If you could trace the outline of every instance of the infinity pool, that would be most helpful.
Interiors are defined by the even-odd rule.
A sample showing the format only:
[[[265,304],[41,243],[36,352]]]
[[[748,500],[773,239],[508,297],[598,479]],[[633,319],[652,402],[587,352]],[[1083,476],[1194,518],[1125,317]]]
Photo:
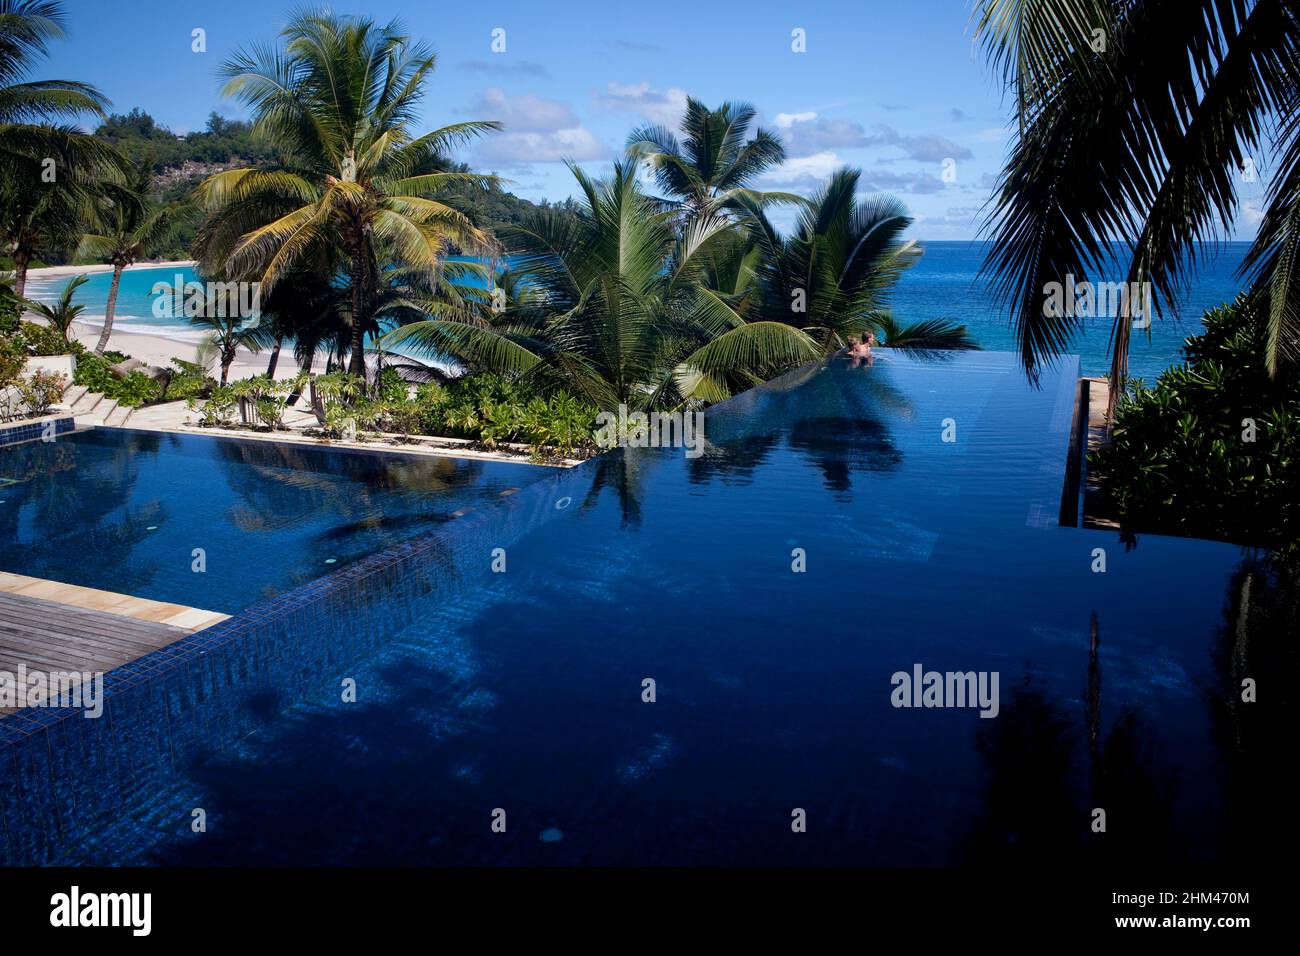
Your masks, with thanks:
[[[46,443],[34,442],[0,449],[0,570],[224,612],[233,612],[340,568],[358,557],[389,547],[521,488],[551,470],[533,465],[329,449],[295,444],[116,429],[96,429]]]
[[[1268,618],[1225,618],[1247,578],[1262,603],[1271,584],[1260,558],[1226,545],[1057,527],[1076,366],[1069,362],[1031,390],[1008,355],[983,353],[930,361],[884,355],[869,369],[836,362],[798,372],[709,412],[706,455],[693,460],[674,449],[626,449],[541,481],[467,521],[444,526],[391,562],[357,563],[355,576],[275,625],[262,619],[218,625],[209,641],[181,649],[189,663],[132,678],[110,706],[112,729],[74,718],[48,728],[48,752],[15,741],[18,780],[0,790],[12,859],[89,863],[722,864],[1080,864],[1094,860],[1223,861],[1258,843],[1241,832],[1266,815],[1267,792],[1240,786],[1242,758],[1282,761],[1278,741],[1232,708],[1241,662],[1269,653]],[[896,708],[892,675],[915,668],[1000,675],[1000,710],[989,720],[970,708]],[[52,758],[64,791],[50,796],[28,782]],[[1097,806],[1110,815],[1104,844],[1089,828]],[[14,820],[63,838],[34,842]],[[206,810],[207,832],[192,831],[192,808]],[[111,775],[82,780],[86,759]]]

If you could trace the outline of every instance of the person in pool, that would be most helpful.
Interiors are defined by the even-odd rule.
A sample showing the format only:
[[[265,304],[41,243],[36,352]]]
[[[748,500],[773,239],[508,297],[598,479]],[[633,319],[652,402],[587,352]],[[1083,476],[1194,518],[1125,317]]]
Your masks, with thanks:
[[[874,362],[872,348],[877,342],[874,332],[869,332],[863,335],[861,342],[854,342],[852,338],[849,339],[850,343],[847,353],[851,360],[851,367],[856,368],[863,364],[870,365]]]

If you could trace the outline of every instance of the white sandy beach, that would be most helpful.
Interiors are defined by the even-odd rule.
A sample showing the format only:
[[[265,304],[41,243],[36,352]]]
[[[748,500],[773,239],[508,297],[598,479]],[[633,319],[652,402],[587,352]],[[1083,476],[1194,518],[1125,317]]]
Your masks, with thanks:
[[[189,362],[195,361],[200,336],[194,333],[156,334],[117,330],[115,322],[115,329],[110,338],[108,349],[126,354],[151,365],[168,367],[173,357]],[[256,374],[264,374],[270,357],[270,352],[254,353],[240,349],[228,375],[232,381]],[[97,343],[102,326],[102,318],[93,318],[75,323],[76,338],[90,349]],[[281,352],[276,378],[292,378],[297,372],[296,361],[291,348],[285,348]],[[220,376],[219,366],[208,370],[215,378]]]
[[[168,367],[173,357],[193,362],[203,333],[183,329],[142,332],[130,328],[132,321],[129,317],[118,317],[115,321],[108,348],[131,356],[150,365]],[[266,372],[270,352],[256,353],[241,348],[229,372],[231,381]],[[110,272],[111,265],[69,265],[29,270],[28,281],[45,281],[71,277],[80,274]],[[74,324],[76,339],[89,348],[94,348],[102,329],[103,315],[85,315]],[[284,348],[281,353],[276,378],[289,378],[297,373],[296,361],[291,348]],[[193,260],[142,262],[127,269],[184,268],[194,266]],[[213,367],[211,374],[219,377],[219,367]]]
[[[28,269],[27,281],[66,278],[82,274],[91,274],[112,272],[112,267],[108,265],[63,265]],[[127,271],[141,269],[169,268],[174,267],[184,268],[195,266],[195,260],[176,260],[172,261],[143,261],[127,267]]]

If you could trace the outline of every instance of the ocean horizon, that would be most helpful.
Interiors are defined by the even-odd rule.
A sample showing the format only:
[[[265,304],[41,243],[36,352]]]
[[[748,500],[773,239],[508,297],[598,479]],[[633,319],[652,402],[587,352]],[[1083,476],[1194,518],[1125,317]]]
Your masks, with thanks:
[[[917,264],[904,274],[888,299],[896,319],[908,323],[937,317],[964,324],[984,350],[1017,352],[1011,321],[994,300],[990,280],[980,272],[990,244],[982,241],[918,241],[924,252]],[[1201,316],[1206,310],[1231,301],[1246,284],[1236,274],[1250,243],[1233,242],[1203,249],[1198,269],[1190,276],[1187,290],[1173,309],[1153,319],[1149,332],[1135,330],[1131,340],[1130,375],[1150,382],[1164,369],[1179,362],[1183,339],[1202,330]],[[131,269],[122,275],[115,318],[115,330],[158,335],[196,344],[204,334],[183,320],[153,315],[153,287],[157,282],[197,281],[192,267],[163,266]],[[1109,344],[1113,321],[1108,318],[1086,319],[1067,353],[1079,356],[1082,375],[1106,375],[1110,369]],[[102,322],[112,273],[92,273],[73,300],[86,306],[83,321]],[[29,297],[46,302],[56,299],[68,278],[36,278],[29,281]],[[1105,281],[1118,281],[1124,277],[1119,269]]]

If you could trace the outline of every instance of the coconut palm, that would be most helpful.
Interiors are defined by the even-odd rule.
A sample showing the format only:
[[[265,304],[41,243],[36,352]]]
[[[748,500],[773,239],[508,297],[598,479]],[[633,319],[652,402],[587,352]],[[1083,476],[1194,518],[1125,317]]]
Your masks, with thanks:
[[[739,196],[768,201],[800,202],[800,197],[783,193],[759,193],[750,188],[754,178],[785,160],[785,150],[779,138],[761,128],[748,135],[757,111],[750,104],[725,102],[714,111],[695,98],[689,98],[680,127],[682,137],[680,141],[671,129],[661,125],[648,125],[632,131],[625,146],[630,156],[648,162],[661,189],[670,197],[667,201],[689,217],[706,216],[733,205]]]
[[[101,356],[106,349],[112,332],[117,298],[122,274],[127,267],[134,264],[171,235],[180,221],[183,213],[176,204],[162,205],[150,199],[150,173],[146,166],[132,168],[125,185],[106,184],[92,211],[91,230],[83,234],[77,253],[79,257],[99,259],[113,268],[102,331],[93,351]]]
[[[84,310],[84,304],[74,304],[72,300],[77,290],[89,280],[87,275],[79,275],[68,281],[56,302],[51,304],[26,299],[23,304],[25,308],[45,319],[49,327],[57,332],[65,344],[70,344],[70,334],[72,325]]]
[[[324,11],[296,14],[283,31],[281,49],[259,47],[237,54],[224,65],[225,92],[251,107],[256,133],[280,149],[284,168],[269,170],[241,169],[216,174],[201,185],[198,198],[217,223],[211,230],[211,249],[230,249],[223,267],[228,274],[259,279],[265,296],[301,263],[331,246],[339,251],[351,282],[350,373],[365,376],[364,336],[374,309],[382,263],[434,270],[451,247],[473,252],[487,245],[487,238],[467,217],[437,197],[455,183],[487,184],[492,178],[461,172],[436,171],[436,164],[454,146],[500,126],[495,122],[464,121],[418,136],[411,130],[436,60],[429,48],[406,37],[396,22],[381,27],[372,20]],[[380,246],[394,258],[380,260]]]
[[[241,348],[256,354],[274,343],[274,331],[249,317],[234,314],[232,310],[218,309],[206,310],[189,317],[189,323],[206,334],[199,348],[200,364],[206,367],[211,363],[205,356],[213,353],[220,364],[220,385],[225,386],[228,381],[229,369]]]
[[[762,287],[762,317],[787,324],[803,330],[825,355],[844,347],[850,338],[874,331],[884,336],[891,347],[931,350],[976,348],[964,327],[933,318],[907,327],[899,324],[886,309],[888,293],[906,269],[911,267],[922,253],[916,243],[901,237],[911,222],[902,203],[890,196],[876,196],[860,201],[856,194],[860,171],[846,167],[834,172],[824,187],[801,209],[793,231],[788,237],[778,233],[759,204],[746,196],[738,199],[759,255],[752,259],[752,270]],[[731,294],[720,296],[734,308],[739,300]]]
[[[1300,17],[1292,0],[981,0],[976,11],[978,37],[1016,99],[1020,131],[1003,173],[987,227],[994,241],[986,265],[1013,318],[1022,362],[1031,377],[1067,347],[1077,329],[1077,318],[1045,315],[1044,301],[1048,284],[1103,275],[1117,258],[1128,283],[1151,283],[1156,310],[1177,297],[1202,254],[1200,246],[1231,228],[1239,209],[1238,184],[1245,170],[1265,166],[1260,154],[1271,144],[1278,159],[1267,208],[1248,263],[1258,284],[1270,286],[1273,294],[1267,361],[1274,373],[1283,359],[1296,357],[1300,328],[1300,147],[1297,143]],[[1112,333],[1112,398],[1125,378],[1133,304],[1125,302]],[[1134,236],[1131,248],[1116,247],[1106,240]]]
[[[804,332],[779,322],[747,320],[698,282],[711,247],[737,227],[719,215],[694,219],[680,235],[674,228],[674,212],[662,209],[638,187],[636,162],[616,162],[610,179],[594,181],[575,165],[569,165],[584,199],[576,217],[540,211],[506,236],[513,250],[512,268],[526,294],[500,314],[478,319],[435,318],[403,327],[385,336],[385,345],[452,356],[472,368],[528,378],[540,388],[561,388],[600,407],[675,408],[687,403],[716,401],[816,355],[816,345]]]
[[[35,61],[47,55],[49,43],[62,36],[65,19],[62,4],[51,0],[0,0],[0,244],[15,263],[15,294],[24,295],[28,266],[41,252],[73,241],[79,216],[89,200],[89,184],[106,177],[117,178],[122,160],[109,145],[80,131],[69,122],[85,112],[103,117],[108,101],[92,86],[74,81],[25,79]]]

